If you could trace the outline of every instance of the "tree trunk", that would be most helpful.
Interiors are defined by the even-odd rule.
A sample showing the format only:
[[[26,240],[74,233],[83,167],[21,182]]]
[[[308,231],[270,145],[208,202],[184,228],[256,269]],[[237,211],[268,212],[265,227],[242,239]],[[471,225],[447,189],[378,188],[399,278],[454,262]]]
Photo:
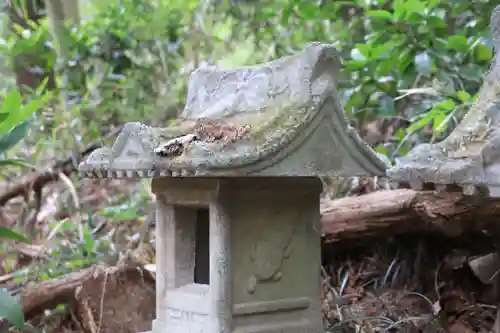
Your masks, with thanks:
[[[71,56],[72,47],[73,47],[70,33],[65,25],[65,20],[70,20],[73,25],[79,25],[79,9],[78,0],[46,0],[45,3],[52,37],[54,41],[56,52],[60,62],[58,68],[62,76],[60,89],[62,93],[62,102],[64,107],[69,106],[70,94],[71,91],[79,91],[85,86],[84,74],[79,66],[68,66]]]
[[[75,25],[79,25],[80,18],[79,7],[79,1],[77,0],[63,0],[62,3],[63,7],[64,17],[67,20],[71,20],[71,22]]]

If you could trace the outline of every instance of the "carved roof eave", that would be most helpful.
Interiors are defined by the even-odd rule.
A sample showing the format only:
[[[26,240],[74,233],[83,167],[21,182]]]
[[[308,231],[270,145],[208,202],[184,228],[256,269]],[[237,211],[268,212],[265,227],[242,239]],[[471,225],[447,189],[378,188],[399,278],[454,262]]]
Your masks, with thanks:
[[[137,123],[130,123],[125,126],[112,147],[97,149],[78,167],[85,176],[102,178],[176,176],[222,177],[229,176],[317,176],[326,174],[344,176],[367,175],[383,175],[389,165],[361,140],[357,133],[350,127],[345,114],[336,98],[335,77],[338,61],[333,46],[313,43],[296,55],[257,66],[234,70],[223,70],[211,68],[197,70],[190,76],[187,104],[179,121],[164,129],[150,127]],[[238,128],[248,126],[249,130],[227,142],[200,140],[200,133],[194,130],[199,121],[206,122],[221,122]],[[168,155],[171,149],[182,146],[182,153]],[[242,94],[239,87],[246,84]],[[227,77],[233,77],[222,84]],[[247,83],[256,80],[251,86]]]
[[[422,144],[417,146],[402,158],[396,161],[396,165],[386,173],[392,180],[410,184],[413,189],[421,189],[424,185],[433,185],[438,189],[446,189],[448,185],[457,185],[462,187],[465,194],[472,194],[487,189],[490,197],[500,197],[500,51],[500,5],[494,9],[491,21],[491,26],[496,54],[489,72],[485,76],[484,81],[477,100],[457,128],[442,142],[435,144]]]
[[[292,132],[289,138],[284,138],[278,148],[275,142],[267,142],[255,149],[250,150],[245,145],[236,143],[227,150],[208,155],[204,158],[182,156],[175,158],[166,158],[156,155],[154,146],[145,147],[141,145],[139,133],[149,132],[156,143],[161,141],[157,134],[160,130],[137,123],[127,123],[111,148],[102,148],[95,150],[78,168],[84,177],[99,178],[112,178],[135,177],[146,178],[162,176],[187,176],[210,177],[245,176],[305,176],[334,175],[343,176],[368,175],[383,175],[389,165],[361,140],[355,130],[349,126],[345,118],[341,121],[343,115],[324,107],[303,129]],[[329,150],[324,147],[336,147],[336,149]],[[330,100],[328,106],[335,105]],[[304,160],[310,161],[304,164]]]

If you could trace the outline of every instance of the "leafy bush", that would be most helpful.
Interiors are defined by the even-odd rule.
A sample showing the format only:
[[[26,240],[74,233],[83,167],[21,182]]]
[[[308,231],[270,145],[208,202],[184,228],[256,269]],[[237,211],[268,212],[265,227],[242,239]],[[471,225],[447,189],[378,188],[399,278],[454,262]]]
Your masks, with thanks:
[[[366,124],[382,117],[403,117],[411,122],[411,126],[397,132],[392,142],[383,142],[377,147],[378,151],[393,157],[404,154],[417,142],[440,139],[447,135],[454,127],[472,102],[480,86],[483,75],[492,59],[492,43],[488,25],[494,3],[487,1],[404,0],[384,1],[351,0],[335,2],[325,1],[315,2],[300,0],[292,0],[248,5],[246,9],[237,8],[238,17],[249,21],[247,26],[254,27],[242,32],[256,37],[258,48],[272,47],[275,56],[287,54],[313,40],[331,43],[338,48],[343,64],[339,85],[344,107],[361,128]]]
[[[185,85],[189,71],[205,62],[215,62],[223,65],[236,66],[252,64],[292,53],[311,40],[335,44],[344,65],[339,77],[339,89],[344,107],[361,130],[380,118],[403,119],[411,125],[372,142],[376,149],[392,158],[406,153],[417,142],[442,139],[452,130],[474,99],[488,65],[492,58],[492,43],[487,26],[494,3],[485,0],[477,1],[412,0],[372,1],[357,0],[312,2],[304,0],[199,2],[190,0],[182,1],[113,0],[105,2],[92,2],[95,8],[92,15],[71,30],[72,57],[66,66],[79,66],[85,76],[85,86],[72,87],[78,95],[70,114],[52,113],[53,122],[68,123],[68,118],[78,118],[85,124],[65,129],[68,133],[78,133],[87,139],[99,135],[103,125],[134,120],[156,123],[163,122],[176,115],[185,99]],[[30,34],[17,27],[19,34],[11,35],[5,51],[13,57],[23,52],[38,53],[46,74],[55,70],[55,56],[46,20],[32,25]]]
[[[10,294],[7,290],[0,288],[0,319],[4,318],[10,322],[13,326],[19,329],[22,329],[24,325],[24,314],[20,304],[18,300]]]
[[[46,93],[27,103],[23,103],[20,92],[16,89],[13,89],[8,92],[3,101],[0,111],[0,172],[4,172],[6,168],[14,166],[31,166],[21,159],[13,159],[5,158],[5,154],[12,148],[22,140],[27,133],[35,112],[43,106],[49,100],[50,94]],[[0,318],[5,318],[17,328],[22,328],[24,323],[24,317],[22,309],[17,299],[12,296],[5,289],[0,289]],[[22,234],[12,229],[4,227],[0,227],[0,240],[4,239],[16,241],[29,242],[28,238]]]
[[[0,167],[17,166],[31,166],[20,159],[11,159],[5,158],[5,154],[25,137],[33,120],[34,113],[46,104],[50,97],[49,93],[40,94],[30,102],[23,104],[21,95],[18,89],[13,88],[5,97],[0,108]]]

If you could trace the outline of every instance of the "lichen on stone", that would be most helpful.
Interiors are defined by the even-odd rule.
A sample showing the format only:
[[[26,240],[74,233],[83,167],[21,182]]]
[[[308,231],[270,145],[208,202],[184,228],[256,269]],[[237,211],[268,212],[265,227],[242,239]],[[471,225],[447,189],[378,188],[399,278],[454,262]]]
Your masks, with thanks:
[[[336,99],[335,78],[338,66],[338,59],[334,46],[311,43],[300,53],[255,66],[236,69],[203,68],[195,70],[190,76],[186,106],[179,118],[164,128],[147,126],[137,123],[128,124],[113,146],[108,167],[109,171],[133,169],[152,175],[167,170],[173,174],[192,175],[244,175],[261,172],[267,168],[272,169],[271,175],[314,175],[331,171],[330,169],[341,168],[340,173],[349,173],[353,170],[373,170],[379,175],[387,166],[352,130],[347,123],[345,113]],[[91,170],[93,165],[82,163],[81,170]],[[323,107],[327,101],[333,101],[327,110]],[[309,140],[321,140],[314,144],[305,144]],[[355,168],[347,167],[351,163],[355,163]],[[326,145],[324,149],[317,149],[322,144]],[[331,130],[343,133],[331,134]]]

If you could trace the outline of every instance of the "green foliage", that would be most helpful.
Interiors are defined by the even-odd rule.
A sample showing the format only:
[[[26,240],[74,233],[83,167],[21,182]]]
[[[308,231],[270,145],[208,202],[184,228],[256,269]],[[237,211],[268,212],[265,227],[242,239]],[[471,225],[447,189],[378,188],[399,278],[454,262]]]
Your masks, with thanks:
[[[432,137],[445,133],[456,111],[470,104],[472,96],[478,89],[487,66],[492,58],[492,51],[488,39],[483,36],[493,5],[483,4],[485,17],[465,16],[472,14],[468,4],[431,0],[427,1],[417,0],[398,0],[387,10],[367,8],[365,26],[369,32],[360,43],[356,43],[351,52],[351,58],[344,63],[356,85],[345,104],[348,110],[358,109],[362,106],[378,115],[387,115],[391,116],[402,113],[414,122],[405,134],[412,134],[430,124],[434,132]],[[411,89],[416,86],[433,88],[431,96],[416,96],[415,100],[398,106],[394,99],[402,89]],[[449,16],[457,12],[457,16]]]
[[[301,0],[257,4],[252,4],[250,11],[239,10],[240,16],[250,21],[248,25],[256,27],[250,34],[256,34],[261,45],[271,43],[275,55],[287,54],[313,40],[332,43],[337,46],[343,65],[339,83],[343,104],[349,114],[355,119],[360,127],[380,117],[404,117],[412,122],[412,126],[397,133],[394,142],[385,142],[376,149],[392,157],[406,153],[411,146],[420,141],[440,139],[447,135],[461,118],[472,102],[493,55],[491,37],[487,27],[494,3],[486,1],[469,2],[463,1],[422,0],[366,1],[356,0],[318,3]],[[269,23],[257,25],[257,21]]]
[[[10,293],[5,290],[0,288],[0,318],[5,318],[15,327],[21,330],[24,326],[24,313],[20,304],[18,300],[14,297],[10,295]]]
[[[35,98],[27,103],[23,103],[21,95],[18,89],[12,88],[7,94],[3,100],[0,110],[0,166],[3,168],[10,166],[32,167],[28,163],[20,159],[9,159],[5,158],[5,154],[22,140],[27,134],[35,112],[45,105],[48,101],[50,97],[49,93],[40,94]]]
[[[186,82],[189,72],[204,62],[218,63],[227,66],[249,65],[292,53],[312,41],[331,43],[337,47],[343,65],[338,83],[343,105],[360,129],[381,117],[406,119],[413,124],[398,131],[388,141],[376,142],[378,151],[392,157],[406,153],[416,142],[442,139],[453,129],[472,103],[493,55],[491,37],[487,27],[494,2],[478,1],[411,0],[373,1],[356,0],[311,2],[305,0],[200,2],[191,0],[183,1],[113,0],[104,2],[92,1],[92,10],[78,26],[71,28],[72,57],[65,66],[80,69],[75,75],[85,75],[84,84],[71,87],[75,102],[71,106],[71,113],[50,112],[45,117],[44,131],[52,131],[51,136],[64,138],[57,143],[66,147],[80,141],[74,133],[89,139],[99,135],[103,126],[133,120],[155,123],[164,122],[175,116],[185,100]],[[30,32],[18,27],[6,44],[4,52],[12,59],[24,53],[39,54],[38,66],[46,73],[56,71],[56,58],[46,21],[42,19],[38,24],[30,22]]]
[[[8,159],[4,157],[6,153],[23,139],[28,132],[34,113],[46,103],[50,95],[46,93],[38,98],[34,99],[27,103],[23,103],[23,100],[19,91],[14,88],[8,92],[3,101],[0,111],[0,164],[1,172],[4,172],[7,167],[18,166],[25,167],[30,165],[21,159]],[[4,290],[0,288],[0,318],[5,318],[13,325],[18,328],[22,328],[24,324],[24,314],[19,301]],[[21,233],[10,228],[0,227],[0,239],[29,243],[30,241],[26,236]]]
[[[25,235],[10,228],[2,227],[0,227],[0,239],[5,239],[9,240],[18,241],[26,243],[31,243],[31,242]]]

